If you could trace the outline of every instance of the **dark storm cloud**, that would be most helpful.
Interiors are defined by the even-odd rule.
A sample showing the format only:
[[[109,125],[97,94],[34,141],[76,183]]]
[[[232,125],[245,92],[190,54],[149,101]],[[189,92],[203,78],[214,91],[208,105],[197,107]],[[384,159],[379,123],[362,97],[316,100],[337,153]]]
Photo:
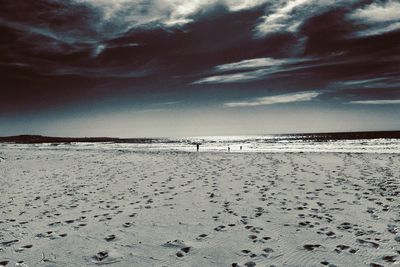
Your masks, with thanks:
[[[245,103],[270,102],[272,95],[295,95],[293,99],[309,90],[313,97],[298,99],[335,101],[339,98],[343,102],[395,98],[398,93],[398,81],[394,79],[400,75],[400,5],[395,1],[321,1],[307,0],[277,1],[184,1],[96,0],[44,1],[3,1],[0,13],[0,52],[1,88],[0,113],[38,109],[78,102],[89,102],[109,97],[134,98],[140,94],[168,94],[180,100],[197,98],[198,103],[208,101],[204,94],[219,89],[218,98],[212,101],[223,103]]]

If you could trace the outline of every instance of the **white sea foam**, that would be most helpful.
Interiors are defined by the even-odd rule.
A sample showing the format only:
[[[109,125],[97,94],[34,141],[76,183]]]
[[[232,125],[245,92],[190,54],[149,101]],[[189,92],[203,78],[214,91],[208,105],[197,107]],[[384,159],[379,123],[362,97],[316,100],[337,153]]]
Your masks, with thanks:
[[[301,139],[299,136],[294,137],[288,136],[263,136],[219,136],[197,137],[162,139],[153,139],[149,142],[115,143],[72,143],[50,144],[46,143],[42,144],[1,144],[0,146],[51,149],[78,149],[140,151],[181,151],[192,152],[196,151],[196,143],[200,143],[200,152],[227,152],[229,147],[231,152],[253,152],[266,153],[289,152],[332,152],[355,153],[400,153],[400,139],[390,139],[386,138],[372,139],[342,140],[315,140],[308,138]]]

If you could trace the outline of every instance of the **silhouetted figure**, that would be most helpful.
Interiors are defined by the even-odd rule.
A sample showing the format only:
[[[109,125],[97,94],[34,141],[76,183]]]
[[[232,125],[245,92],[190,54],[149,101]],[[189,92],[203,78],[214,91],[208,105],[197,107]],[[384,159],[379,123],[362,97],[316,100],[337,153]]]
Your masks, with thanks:
[[[240,146],[240,150],[242,150],[242,146]]]
[[[230,147],[228,145],[228,152],[230,152]]]
[[[198,152],[199,150],[199,144],[197,142],[196,146]]]

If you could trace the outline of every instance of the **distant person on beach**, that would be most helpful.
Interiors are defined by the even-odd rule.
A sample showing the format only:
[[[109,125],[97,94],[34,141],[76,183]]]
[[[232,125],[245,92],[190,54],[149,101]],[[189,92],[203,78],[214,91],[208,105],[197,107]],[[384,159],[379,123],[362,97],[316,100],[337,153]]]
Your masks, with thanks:
[[[196,144],[197,151],[199,151],[199,143]]]
[[[228,152],[230,152],[230,147],[228,145]]]
[[[242,146],[240,146],[240,150],[242,150]]]

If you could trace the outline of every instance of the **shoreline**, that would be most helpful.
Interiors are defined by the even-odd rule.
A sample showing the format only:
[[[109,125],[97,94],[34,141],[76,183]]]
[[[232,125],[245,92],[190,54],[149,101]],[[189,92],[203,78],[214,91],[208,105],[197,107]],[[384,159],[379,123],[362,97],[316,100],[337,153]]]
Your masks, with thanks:
[[[292,154],[308,154],[306,153],[314,154],[319,153],[323,154],[327,153],[352,154],[371,154],[394,155],[399,155],[400,151],[396,148],[390,151],[381,151],[367,150],[363,151],[339,150],[328,149],[324,150],[292,150],[288,149],[276,150],[259,149],[243,150],[242,151],[236,150],[227,151],[227,149],[211,150],[213,149],[201,149],[197,152],[195,147],[191,148],[180,148],[176,149],[166,148],[119,148],[105,146],[100,148],[98,147],[79,147],[71,145],[62,147],[54,146],[35,146],[31,144],[0,144],[0,149],[15,149],[40,150],[61,151],[65,150],[78,151],[107,152],[136,153],[185,153],[204,154],[204,153],[215,154],[283,154],[287,153]]]

